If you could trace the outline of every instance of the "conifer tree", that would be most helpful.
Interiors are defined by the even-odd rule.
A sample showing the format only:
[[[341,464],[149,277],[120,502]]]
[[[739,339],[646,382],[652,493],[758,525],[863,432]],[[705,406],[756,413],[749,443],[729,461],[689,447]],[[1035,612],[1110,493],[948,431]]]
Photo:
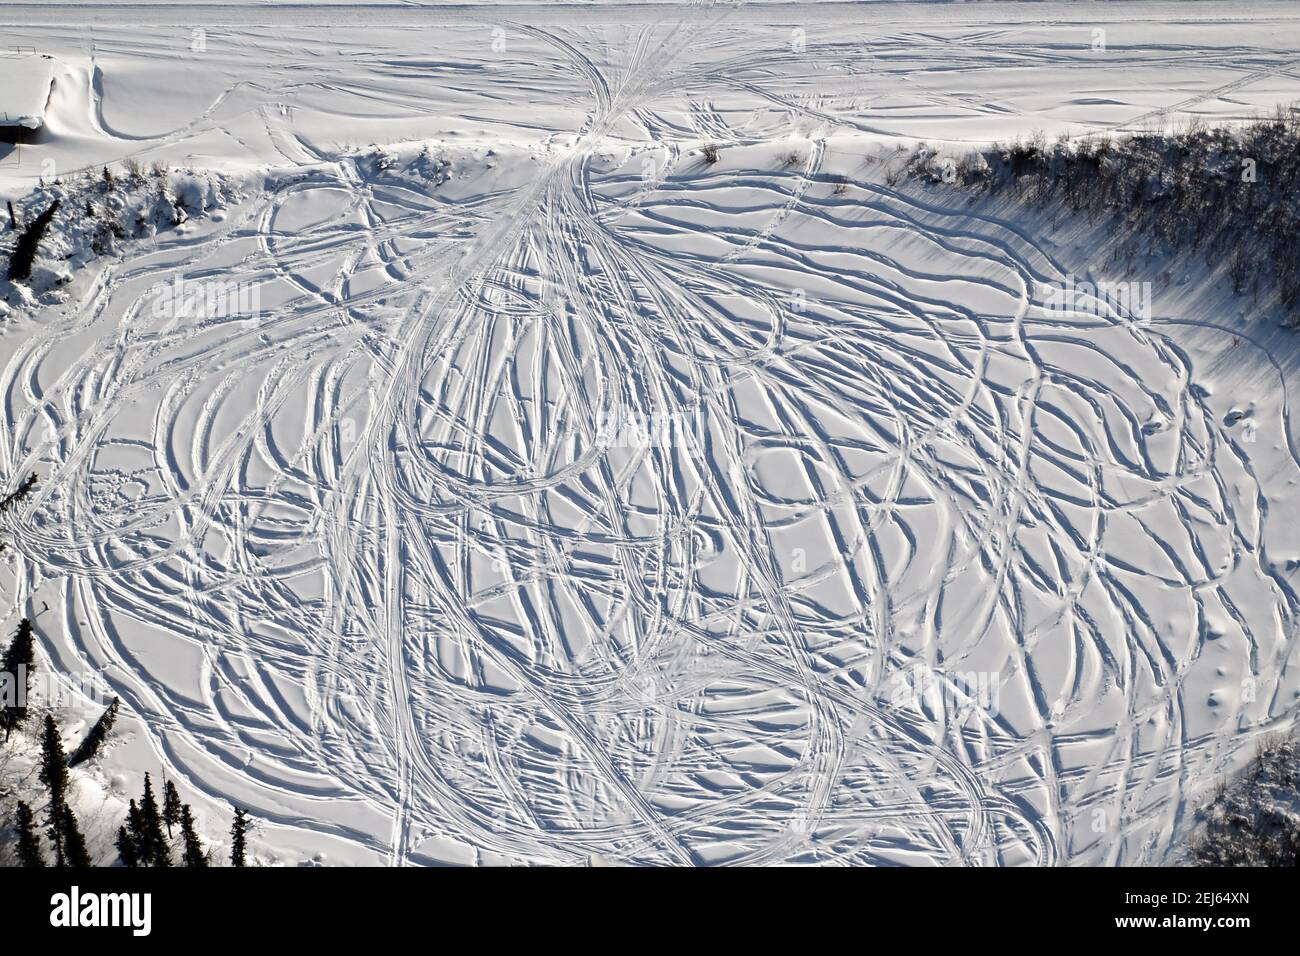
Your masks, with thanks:
[[[17,805],[16,824],[18,835],[18,845],[17,849],[19,865],[28,868],[45,867],[46,865],[40,845],[38,834],[35,827],[34,816],[30,807],[27,803],[19,801]]]
[[[94,757],[102,745],[113,725],[119,708],[119,700],[116,696],[83,740],[81,744],[68,760],[68,766],[75,766]]]
[[[3,729],[6,742],[14,729],[20,728],[28,714],[27,700],[34,663],[34,639],[32,625],[29,619],[24,618],[20,623],[14,639],[0,661],[0,725]]]
[[[162,817],[167,829],[168,839],[172,837],[174,826],[181,820],[181,803],[178,792],[173,782],[165,780],[163,802]]]
[[[139,857],[135,841],[131,836],[126,825],[119,828],[115,843],[120,859],[124,866],[134,868],[139,866]]]
[[[189,805],[185,804],[181,806],[179,817],[184,848],[183,855],[183,862],[186,867],[204,868],[209,866],[209,859],[196,832],[194,819]]]
[[[241,808],[235,806],[234,815],[231,831],[231,866],[236,867],[246,867],[246,845],[249,822],[245,811]]]
[[[59,826],[61,830],[67,865],[76,868],[89,868],[93,865],[88,852],[84,838],[80,831],[73,810],[65,803],[62,807],[59,821]]]
[[[38,247],[44,237],[50,223],[57,212],[61,201],[55,198],[50,206],[30,223],[19,237],[9,258],[8,278],[12,281],[23,280],[30,278]]]
[[[54,867],[59,868],[63,868],[67,865],[63,845],[62,829],[56,822],[52,820],[48,830],[49,835],[54,848]]]
[[[162,819],[153,790],[150,775],[146,772],[144,791],[140,806],[140,818],[142,842],[141,858],[148,865],[159,867],[169,867],[172,863],[168,843],[163,831]]]
[[[68,777],[63,748],[57,725],[52,714],[45,715],[39,776],[49,795],[49,830],[55,853],[55,866],[62,867],[66,864],[64,841],[63,810],[66,805]]]
[[[135,866],[149,866],[147,841],[143,815],[135,799],[130,800],[125,828],[127,837],[130,843]]]
[[[60,735],[53,715],[46,713],[42,738],[42,750],[39,777],[49,793],[51,808],[63,806],[66,801],[68,777],[64,752]]]

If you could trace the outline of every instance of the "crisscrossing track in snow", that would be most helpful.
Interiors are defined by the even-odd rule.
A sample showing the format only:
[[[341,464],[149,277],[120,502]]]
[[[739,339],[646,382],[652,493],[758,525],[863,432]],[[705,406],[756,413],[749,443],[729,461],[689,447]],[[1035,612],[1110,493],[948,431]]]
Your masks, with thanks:
[[[73,643],[146,720],[169,772],[274,821],[336,834],[402,861],[426,859],[434,836],[513,859],[667,862],[1044,863],[1156,853],[1169,838],[1192,767],[1221,759],[1236,726],[1274,714],[1294,597],[1262,553],[1267,509],[1247,447],[1210,414],[1184,353],[1140,318],[1109,302],[1045,303],[1062,270],[1016,231],[892,190],[872,176],[840,183],[823,172],[823,142],[807,139],[783,167],[768,147],[737,148],[715,167],[670,148],[613,161],[590,149],[680,40],[669,39],[626,67],[573,150],[556,154],[528,186],[452,201],[341,159],[270,191],[215,237],[130,260],[80,313],[32,338],[9,364],[4,387],[20,458],[48,470],[19,548],[46,575],[64,575]],[[255,286],[263,314],[180,317],[153,309],[158,287],[180,278]],[[95,347],[69,355],[73,332]]]

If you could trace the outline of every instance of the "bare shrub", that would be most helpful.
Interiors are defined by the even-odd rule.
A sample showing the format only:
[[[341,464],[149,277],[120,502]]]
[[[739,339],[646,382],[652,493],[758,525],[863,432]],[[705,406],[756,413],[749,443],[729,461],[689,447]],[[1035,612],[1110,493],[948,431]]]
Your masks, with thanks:
[[[1189,861],[1201,866],[1228,867],[1294,867],[1300,864],[1300,795],[1300,743],[1295,738],[1260,741],[1250,767],[1231,785],[1217,784],[1211,802],[1199,812],[1203,823],[1187,848]]]
[[[969,189],[1013,190],[1018,198],[1036,204],[1058,202],[1094,220],[1101,215],[1116,219],[1118,244],[1134,250],[1142,240],[1148,248],[1201,249],[1214,266],[1223,268],[1238,293],[1272,288],[1280,305],[1300,320],[1300,265],[1295,250],[1300,247],[1300,110],[1289,107],[1240,128],[1210,127],[1197,118],[1178,130],[1148,130],[1121,137],[1091,136],[1075,141],[1060,138],[1049,144],[1041,134],[967,155],[956,166],[955,184]],[[939,174],[933,152],[922,146],[907,165],[909,174],[935,181],[953,182]]]

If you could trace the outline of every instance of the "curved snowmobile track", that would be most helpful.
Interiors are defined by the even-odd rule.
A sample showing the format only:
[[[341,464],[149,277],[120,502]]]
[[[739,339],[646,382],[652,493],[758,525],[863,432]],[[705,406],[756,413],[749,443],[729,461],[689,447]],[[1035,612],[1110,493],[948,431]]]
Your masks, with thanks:
[[[879,166],[831,175],[827,126],[775,149],[696,95],[687,136],[652,104],[679,85],[754,92],[801,117],[838,109],[767,85],[757,52],[703,71],[698,48],[727,14],[708,9],[686,24],[631,29],[617,65],[579,32],[511,22],[586,84],[587,118],[566,144],[544,152],[525,181],[456,200],[315,147],[264,106],[251,114],[304,175],[280,181],[216,229],[125,260],[80,309],[42,325],[3,365],[7,469],[46,475],[13,535],[31,582],[61,578],[71,645],[143,719],[168,774],[276,824],[331,834],[399,864],[438,858],[438,840],[469,846],[473,859],[665,863],[1048,864],[1158,859],[1207,774],[1232,760],[1241,738],[1294,716],[1294,589],[1265,544],[1271,504],[1239,424],[1215,414],[1189,355],[1159,324],[1103,298],[1055,308],[1045,298],[1066,268],[1015,226],[889,186]],[[160,315],[156,296],[179,281],[258,289],[260,315]],[[704,135],[736,142],[712,165],[685,141]],[[631,125],[646,141],[631,151],[606,148]]]

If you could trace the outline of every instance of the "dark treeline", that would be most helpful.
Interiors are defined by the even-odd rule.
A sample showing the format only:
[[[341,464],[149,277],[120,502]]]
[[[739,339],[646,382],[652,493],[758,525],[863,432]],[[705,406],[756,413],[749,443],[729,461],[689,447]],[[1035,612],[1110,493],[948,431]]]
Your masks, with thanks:
[[[933,180],[996,193],[1010,191],[1034,204],[1060,202],[1076,213],[1114,218],[1121,225],[1116,255],[1152,251],[1161,243],[1172,249],[1200,249],[1212,264],[1225,263],[1237,293],[1259,296],[1274,293],[1284,310],[1300,320],[1300,182],[1300,110],[1291,108],[1238,128],[1210,128],[1198,120],[1180,132],[1101,136],[1048,143],[1042,136],[971,153],[956,163],[923,148],[913,155],[909,168]]]
[[[70,756],[65,754],[61,733],[53,713],[46,713],[40,725],[39,779],[45,790],[46,802],[43,809],[18,800],[11,824],[16,846],[14,857],[20,867],[85,867],[113,864],[113,860],[95,861],[89,852],[80,822],[68,799],[70,784],[69,768],[92,760],[100,751],[111,732],[121,701],[113,699]],[[211,866],[211,856],[198,834],[196,818],[190,805],[183,802],[173,781],[164,781],[161,805],[149,774],[145,775],[141,799],[131,799],[124,823],[118,829],[115,845],[121,865],[136,867]],[[30,715],[28,701],[35,662],[35,634],[30,620],[24,618],[0,660],[0,723],[6,744],[14,732],[22,730]],[[231,833],[230,865],[242,868],[247,862],[247,839],[252,824],[243,808],[236,808]]]

